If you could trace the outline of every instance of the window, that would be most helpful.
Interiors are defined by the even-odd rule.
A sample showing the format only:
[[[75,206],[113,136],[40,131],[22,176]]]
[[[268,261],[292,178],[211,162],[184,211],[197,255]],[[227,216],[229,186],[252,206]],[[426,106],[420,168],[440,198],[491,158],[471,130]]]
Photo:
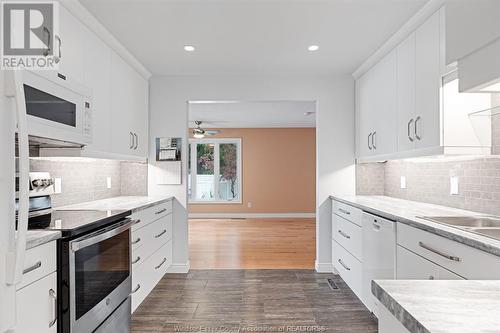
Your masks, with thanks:
[[[190,202],[216,203],[229,202],[241,203],[241,139],[192,139],[189,146],[188,181],[188,190]]]

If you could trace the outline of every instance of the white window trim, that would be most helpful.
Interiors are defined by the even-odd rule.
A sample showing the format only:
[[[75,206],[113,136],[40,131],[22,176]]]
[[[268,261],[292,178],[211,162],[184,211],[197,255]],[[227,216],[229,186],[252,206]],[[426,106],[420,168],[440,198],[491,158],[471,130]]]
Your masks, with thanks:
[[[242,170],[242,142],[241,138],[204,138],[202,139],[189,139],[189,143],[191,146],[191,171],[196,170],[197,166],[197,153],[196,148],[198,144],[216,143],[214,150],[214,156],[219,156],[219,144],[229,143],[233,143],[237,145],[237,177],[239,181],[238,184],[238,199],[232,201],[218,200],[219,190],[219,182],[215,180],[214,191],[217,199],[211,200],[188,199],[188,204],[242,204],[242,189],[243,185],[241,168]],[[219,158],[214,158],[214,179],[218,180],[220,177],[219,162],[220,164]],[[191,192],[195,198],[196,196],[196,181],[194,181],[194,176],[191,179]]]

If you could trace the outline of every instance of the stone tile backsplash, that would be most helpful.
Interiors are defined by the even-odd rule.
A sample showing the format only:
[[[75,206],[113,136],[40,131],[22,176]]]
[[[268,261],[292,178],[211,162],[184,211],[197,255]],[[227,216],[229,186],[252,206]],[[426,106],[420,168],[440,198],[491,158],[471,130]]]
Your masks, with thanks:
[[[50,173],[52,178],[61,178],[62,182],[62,190],[60,194],[54,194],[52,197],[52,203],[53,207],[61,206],[88,201],[101,199],[123,195],[147,195],[147,163],[124,162],[115,160],[80,158],[32,158],[30,161],[30,171],[45,171]],[[107,177],[111,177],[111,188],[107,189]]]
[[[448,206],[490,214],[500,215],[500,157],[486,157],[482,158],[444,159],[435,158],[431,159],[422,159],[391,161],[384,163],[373,163],[357,165],[357,193],[361,195],[378,195],[382,194],[393,197]],[[452,176],[459,178],[459,195],[450,195],[450,180]],[[406,177],[406,189],[401,189],[401,175]],[[384,184],[382,193],[380,183]]]

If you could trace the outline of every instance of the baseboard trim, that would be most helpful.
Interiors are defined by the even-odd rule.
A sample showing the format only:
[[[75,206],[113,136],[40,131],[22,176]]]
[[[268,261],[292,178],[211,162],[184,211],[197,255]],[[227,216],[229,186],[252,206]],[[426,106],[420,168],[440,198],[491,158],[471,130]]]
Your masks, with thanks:
[[[189,218],[194,219],[199,219],[222,218],[222,219],[226,218],[230,219],[231,218],[315,218],[317,214],[313,213],[189,213]]]
[[[188,261],[187,263],[183,264],[173,264],[167,269],[167,273],[188,273],[190,269],[190,262]]]
[[[316,261],[315,262],[315,270],[319,273],[332,273],[333,269],[332,267],[332,263],[320,263]]]

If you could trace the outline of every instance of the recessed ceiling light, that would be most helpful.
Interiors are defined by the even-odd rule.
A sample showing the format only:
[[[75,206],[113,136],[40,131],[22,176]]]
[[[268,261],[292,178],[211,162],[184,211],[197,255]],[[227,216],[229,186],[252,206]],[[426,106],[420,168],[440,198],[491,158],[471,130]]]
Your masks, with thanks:
[[[186,45],[185,47],[184,45],[184,50],[188,52],[192,52],[195,51],[195,47],[191,45]]]
[[[312,45],[308,47],[308,50],[311,51],[316,51],[320,48],[319,47],[318,45]]]

